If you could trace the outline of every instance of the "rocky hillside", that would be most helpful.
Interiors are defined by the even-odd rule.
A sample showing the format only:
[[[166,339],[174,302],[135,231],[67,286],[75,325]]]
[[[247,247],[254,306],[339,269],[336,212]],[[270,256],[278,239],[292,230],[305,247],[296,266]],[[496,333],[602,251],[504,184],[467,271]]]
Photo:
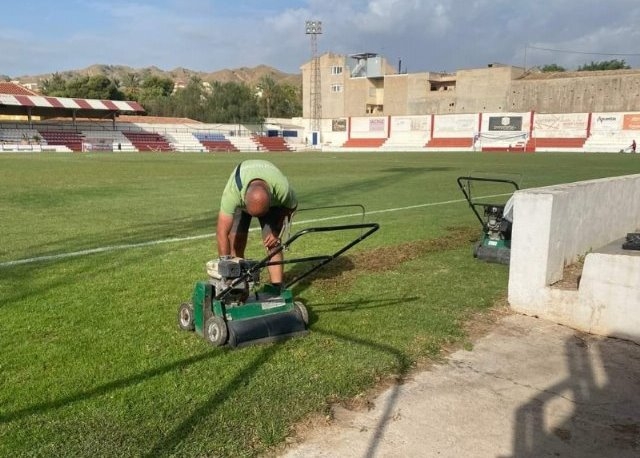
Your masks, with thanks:
[[[301,85],[301,75],[285,73],[263,64],[253,68],[242,67],[235,69],[226,69],[214,72],[201,72],[179,67],[168,71],[163,70],[154,66],[138,69],[121,65],[101,65],[97,64],[80,70],[69,70],[57,72],[64,78],[72,78],[76,76],[85,76],[104,75],[111,79],[122,81],[129,74],[133,73],[141,80],[150,75],[170,78],[176,82],[188,82],[193,75],[207,82],[239,82],[254,85],[263,75],[269,75],[278,83],[285,83],[297,86]],[[52,76],[52,74],[43,74],[41,75],[26,75],[10,78],[23,83],[37,83]]]

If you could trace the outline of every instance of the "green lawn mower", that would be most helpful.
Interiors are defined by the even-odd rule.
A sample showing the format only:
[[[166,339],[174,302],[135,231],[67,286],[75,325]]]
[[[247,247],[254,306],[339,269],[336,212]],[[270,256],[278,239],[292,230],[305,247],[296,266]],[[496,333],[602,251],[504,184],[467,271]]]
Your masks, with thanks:
[[[488,262],[504,264],[508,265],[510,260],[512,219],[509,201],[502,203],[488,203],[482,200],[487,197],[478,197],[473,195],[473,184],[479,184],[492,185],[483,189],[496,189],[501,186],[503,190],[507,189],[512,193],[519,189],[518,183],[510,179],[490,178],[471,176],[457,177],[457,182],[470,207],[482,226],[482,233],[480,239],[475,245],[473,251],[474,257]]]
[[[309,321],[308,313],[304,304],[294,299],[291,287],[295,284],[323,267],[379,229],[377,222],[309,228],[296,233],[269,253],[263,260],[256,261],[232,257],[224,257],[207,263],[208,280],[197,282],[193,290],[191,302],[181,304],[178,313],[178,324],[181,329],[195,332],[215,346],[227,345],[233,348],[250,344],[279,341],[287,338],[306,334]],[[274,256],[284,250],[301,237],[315,233],[359,230],[359,235],[334,253],[280,261],[270,261]],[[260,271],[269,265],[309,263],[308,268],[283,285],[281,289],[269,284],[260,285]]]

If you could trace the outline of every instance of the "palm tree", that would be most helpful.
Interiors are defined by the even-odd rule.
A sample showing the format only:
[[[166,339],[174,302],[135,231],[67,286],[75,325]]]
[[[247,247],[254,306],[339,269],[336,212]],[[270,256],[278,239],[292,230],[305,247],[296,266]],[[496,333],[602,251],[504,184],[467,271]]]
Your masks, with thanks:
[[[271,117],[271,111],[273,100],[276,94],[277,88],[277,84],[273,78],[269,75],[263,75],[260,79],[257,86],[259,93],[259,97],[261,101],[261,104],[264,108],[266,118]]]
[[[121,86],[125,94],[128,99],[137,100],[140,86],[140,79],[137,73],[129,72],[123,76],[123,78]]]

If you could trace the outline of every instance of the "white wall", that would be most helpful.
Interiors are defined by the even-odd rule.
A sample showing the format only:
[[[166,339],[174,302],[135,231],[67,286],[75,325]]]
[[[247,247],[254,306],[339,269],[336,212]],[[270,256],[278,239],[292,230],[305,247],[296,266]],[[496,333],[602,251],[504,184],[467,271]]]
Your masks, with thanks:
[[[593,281],[610,285],[619,281],[621,277],[609,278],[613,271],[598,255],[589,253],[640,229],[640,174],[516,191],[514,195],[514,221],[510,264],[508,297],[511,307],[520,312],[546,318],[587,332],[605,332],[609,335],[620,335],[630,339],[635,334],[640,342],[640,327],[633,329],[620,328],[616,323],[623,322],[630,306],[640,313],[640,274],[634,281],[621,284],[618,293],[609,296],[610,302],[603,301],[602,288]],[[579,291],[563,291],[549,286],[562,279],[564,267],[573,263],[585,255],[585,274],[595,267],[597,273],[586,276],[581,280]],[[635,271],[640,272],[640,252],[627,252],[615,255],[631,259]]]

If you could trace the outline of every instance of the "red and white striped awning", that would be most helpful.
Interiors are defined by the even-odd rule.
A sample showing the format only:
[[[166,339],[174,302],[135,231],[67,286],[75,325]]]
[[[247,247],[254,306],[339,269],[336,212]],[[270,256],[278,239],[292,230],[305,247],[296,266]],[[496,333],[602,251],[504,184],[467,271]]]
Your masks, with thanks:
[[[133,101],[122,101],[55,97],[31,95],[0,94],[0,106],[43,108],[78,110],[85,110],[128,112],[141,113],[145,112],[144,108],[137,102]]]

